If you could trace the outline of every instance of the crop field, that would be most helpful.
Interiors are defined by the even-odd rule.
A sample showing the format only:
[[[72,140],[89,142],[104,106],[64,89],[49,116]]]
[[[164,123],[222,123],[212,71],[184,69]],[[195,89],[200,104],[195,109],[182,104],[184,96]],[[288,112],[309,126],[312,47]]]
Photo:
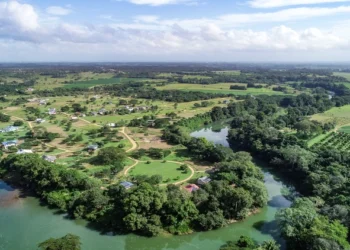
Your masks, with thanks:
[[[260,89],[254,88],[250,88],[246,90],[231,90],[230,87],[232,85],[239,85],[246,86],[246,84],[238,83],[219,83],[217,84],[204,85],[198,84],[171,84],[163,86],[157,87],[155,87],[159,90],[178,90],[180,89],[184,91],[198,91],[206,93],[232,94],[237,95],[245,95],[249,94],[258,95],[286,95],[282,92],[273,91],[272,88],[264,88]]]
[[[350,151],[350,135],[349,133],[337,132],[332,132],[330,133],[329,133],[312,146],[313,147],[321,147],[321,146],[325,147],[329,147],[334,148],[340,150],[346,151]]]
[[[149,176],[156,175],[160,175],[163,177],[163,181],[167,183],[172,183],[178,181],[180,181],[187,178],[191,175],[190,171],[189,171],[185,173],[183,171],[179,170],[180,165],[175,163],[168,162],[154,161],[150,161],[150,164],[144,163],[146,162],[141,162],[138,164],[133,168],[129,172],[131,176],[138,175],[145,175]]]

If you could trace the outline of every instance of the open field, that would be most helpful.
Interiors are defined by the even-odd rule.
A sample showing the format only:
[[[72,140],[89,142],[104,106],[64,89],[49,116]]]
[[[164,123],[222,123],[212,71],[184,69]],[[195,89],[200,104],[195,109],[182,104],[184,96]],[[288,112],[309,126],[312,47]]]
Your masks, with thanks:
[[[141,162],[134,167],[129,171],[130,176],[141,175],[145,175],[149,176],[156,175],[160,175],[163,177],[163,181],[170,179],[167,183],[171,183],[183,180],[191,176],[191,172],[189,171],[186,173],[182,172],[184,171],[179,170],[180,165],[175,163],[170,162],[166,162],[164,163],[160,161],[151,161],[150,165],[144,162]]]
[[[230,87],[232,85],[239,85],[246,86],[246,84],[236,83],[219,83],[217,84],[204,85],[198,84],[171,84],[163,86],[157,87],[155,87],[159,90],[173,90],[194,91],[198,91],[206,93],[232,94],[237,95],[246,95],[250,94],[257,95],[286,95],[282,92],[273,91],[272,88],[264,88],[260,89],[254,88],[250,88],[246,90],[231,90]]]
[[[347,124],[350,124],[350,105],[345,105],[347,106],[339,107],[335,107],[321,114],[316,114],[311,117],[312,120],[315,120],[323,123],[328,122],[336,122],[338,128],[339,127],[340,127]]]
[[[336,76],[343,77],[350,81],[350,73],[346,72],[334,72],[333,74]]]

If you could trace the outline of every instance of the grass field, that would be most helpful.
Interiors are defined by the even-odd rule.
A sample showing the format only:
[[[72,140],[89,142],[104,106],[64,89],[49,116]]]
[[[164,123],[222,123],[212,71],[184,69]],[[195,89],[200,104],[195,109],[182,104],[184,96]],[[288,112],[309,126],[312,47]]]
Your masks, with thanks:
[[[334,72],[333,74],[336,76],[343,77],[350,81],[350,73],[344,72]]]
[[[312,120],[315,120],[323,123],[335,121],[337,125],[337,127],[340,127],[347,124],[350,124],[350,105],[345,105],[347,106],[339,107],[335,107],[321,114],[316,114],[311,117]]]
[[[140,163],[133,168],[129,172],[131,176],[140,175],[145,175],[149,176],[156,175],[160,175],[163,177],[163,181],[170,179],[169,183],[180,181],[187,178],[191,175],[191,172],[185,173],[177,169],[181,166],[179,164],[167,162],[165,163],[158,161],[151,161],[151,163],[150,164],[144,163]]]
[[[350,134],[350,126],[345,126],[343,127],[342,127],[337,131],[346,133]]]
[[[157,87],[155,87],[159,90],[173,90],[194,91],[198,91],[206,93],[232,94],[237,95],[245,95],[249,94],[258,95],[285,95],[284,93],[280,92],[273,91],[272,89],[268,88],[257,89],[255,88],[250,88],[247,90],[230,90],[230,86],[233,85],[242,85],[246,86],[246,84],[236,83],[220,83],[216,84],[205,85],[195,84],[171,84],[163,86]]]
[[[112,84],[116,84],[132,82],[139,81],[145,81],[148,79],[134,78],[111,78],[107,79],[97,79],[93,80],[79,81],[63,85],[64,88],[72,88],[76,87],[83,88],[88,88],[100,85]]]

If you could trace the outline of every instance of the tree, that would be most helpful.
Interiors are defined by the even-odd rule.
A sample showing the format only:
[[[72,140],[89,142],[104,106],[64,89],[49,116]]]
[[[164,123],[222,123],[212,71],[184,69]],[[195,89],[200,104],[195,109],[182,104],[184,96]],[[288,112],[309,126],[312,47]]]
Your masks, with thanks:
[[[112,164],[116,162],[120,162],[120,163],[124,162],[126,158],[126,154],[125,150],[122,149],[117,147],[109,147],[101,149],[98,153],[97,160],[97,162],[100,164]]]
[[[4,113],[0,113],[0,122],[9,122],[11,118],[9,115],[5,115]]]
[[[64,236],[65,237],[55,239],[51,238],[39,244],[38,247],[42,250],[81,250],[81,246],[80,237],[72,234],[68,234]]]
[[[23,126],[24,122],[21,120],[16,120],[16,122],[15,120],[13,125],[16,126]]]

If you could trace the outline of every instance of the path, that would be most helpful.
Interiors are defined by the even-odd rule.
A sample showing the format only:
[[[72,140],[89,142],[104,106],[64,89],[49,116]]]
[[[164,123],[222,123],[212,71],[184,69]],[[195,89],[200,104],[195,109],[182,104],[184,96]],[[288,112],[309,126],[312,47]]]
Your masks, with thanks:
[[[118,131],[121,133],[129,140],[132,145],[132,148],[131,148],[127,150],[126,151],[126,152],[130,152],[136,150],[138,147],[138,145],[135,140],[130,137],[125,131],[125,127],[123,127],[121,131]]]

